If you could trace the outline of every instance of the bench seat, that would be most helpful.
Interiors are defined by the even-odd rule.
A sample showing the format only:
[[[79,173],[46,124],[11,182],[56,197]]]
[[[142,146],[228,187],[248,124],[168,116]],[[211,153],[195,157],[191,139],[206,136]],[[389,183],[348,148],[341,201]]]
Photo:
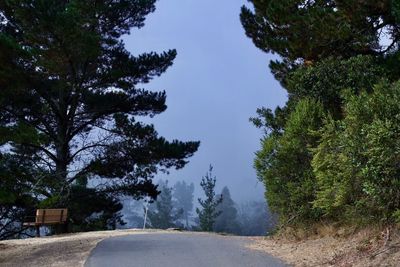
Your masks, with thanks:
[[[24,221],[23,226],[32,227],[36,227],[36,236],[40,237],[40,226],[49,225],[63,224],[66,223],[68,210],[64,208],[62,209],[37,209],[36,212],[35,221],[33,222],[25,222]]]

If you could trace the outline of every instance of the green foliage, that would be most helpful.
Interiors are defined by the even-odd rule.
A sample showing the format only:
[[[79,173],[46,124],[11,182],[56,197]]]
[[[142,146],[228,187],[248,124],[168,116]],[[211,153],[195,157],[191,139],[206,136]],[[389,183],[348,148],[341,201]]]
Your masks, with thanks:
[[[331,57],[320,61],[313,65],[308,67],[302,67],[289,74],[287,78],[287,89],[291,97],[297,100],[307,97],[315,99],[321,102],[328,111],[337,118],[341,117],[342,113],[341,109],[343,100],[340,93],[344,89],[348,89],[357,94],[361,90],[371,91],[376,82],[385,77],[385,72],[383,67],[379,66],[377,60],[370,56],[356,56],[346,60],[339,60]]]
[[[310,149],[316,146],[318,140],[313,132],[319,129],[322,124],[324,113],[322,106],[320,103],[310,99],[302,99],[297,105],[294,112],[290,114],[285,127],[285,132],[281,135],[268,135],[262,142],[262,149],[256,153],[255,166],[259,179],[264,182],[266,189],[266,198],[272,210],[280,214],[282,220],[287,220],[293,217],[298,217],[302,219],[314,219],[320,214],[312,208],[312,202],[315,198],[316,183],[311,166],[312,154]]]
[[[400,211],[399,209],[397,210],[394,212],[393,211],[393,216],[392,216],[394,221],[397,223],[400,223]]]
[[[382,28],[388,29],[387,35],[395,42],[399,39],[398,25],[396,19],[396,12],[392,12],[391,1],[376,1],[340,0],[318,1],[292,0],[250,0],[254,7],[253,9],[243,6],[241,14],[241,21],[247,36],[251,38],[256,46],[266,52],[277,53],[283,60],[271,62],[270,67],[276,78],[285,85],[284,79],[287,74],[297,66],[317,62],[325,58],[331,57],[344,59],[359,55],[377,55],[389,49],[379,44]],[[390,45],[389,50],[394,47]]]
[[[256,126],[264,129],[265,135],[262,141],[262,149],[256,154],[255,167],[259,177],[265,184],[268,203],[283,219],[295,218],[292,222],[300,222],[324,217],[334,220],[359,218],[375,221],[395,221],[398,217],[399,194],[397,141],[400,124],[398,120],[398,89],[400,53],[399,49],[400,37],[400,6],[398,1],[376,1],[340,0],[318,1],[288,0],[250,0],[254,8],[243,6],[241,14],[241,21],[246,33],[261,50],[278,54],[281,59],[270,62],[270,68],[275,77],[288,92],[289,99],[285,106],[279,107],[273,112],[268,108],[257,109],[258,117],[251,119]],[[320,102],[320,111],[316,117],[314,113],[300,112],[298,107],[308,101]],[[296,115],[301,123],[294,123]],[[314,118],[316,123],[310,123]]]
[[[261,108],[257,109],[257,117],[249,119],[256,127],[263,129],[266,135],[271,134],[269,133],[280,135],[282,132],[285,124],[289,113],[291,100],[287,104],[284,108],[277,107],[273,113],[271,109]]]
[[[67,206],[69,214],[69,228],[73,231],[88,231],[108,229],[111,230],[116,229],[116,225],[124,225],[121,212],[122,205],[119,199],[115,197],[112,193],[100,192],[92,188],[88,188],[80,186],[71,186],[70,199]]]
[[[7,154],[3,154],[0,151],[0,230],[0,239],[24,237],[21,224],[25,216],[34,213],[34,207],[37,205],[38,201],[32,193],[34,190],[31,183],[35,180],[30,176],[33,174],[38,176],[42,175],[32,167],[26,159],[17,157]]]
[[[372,93],[363,92],[359,96],[348,93],[346,97],[345,116],[341,121],[328,121],[321,133],[322,137],[313,161],[313,165],[319,186],[318,196],[314,206],[324,210],[327,215],[338,217],[355,211],[362,216],[374,220],[392,220],[400,206],[400,181],[399,177],[400,169],[398,165],[400,150],[400,83],[391,84],[386,82],[376,86]]]
[[[333,218],[344,215],[342,208],[354,202],[360,192],[355,190],[359,183],[359,170],[352,168],[351,161],[354,156],[351,151],[362,145],[359,142],[355,143],[350,143],[340,134],[343,130],[343,126],[340,122],[336,122],[330,117],[321,131],[321,141],[317,149],[314,150],[314,157],[312,163],[313,168],[317,181],[318,188],[316,200],[314,202],[314,207],[324,210],[325,216],[330,216]],[[354,212],[350,212],[352,217]]]
[[[214,230],[214,225],[216,218],[220,215],[222,211],[217,211],[218,207],[223,200],[221,196],[217,196],[215,192],[216,179],[215,175],[213,178],[212,172],[213,168],[210,164],[209,170],[205,176],[202,179],[200,184],[205,194],[205,199],[203,200],[199,198],[198,201],[202,209],[196,208],[196,213],[198,214],[200,222],[200,226],[201,230],[209,232]]]
[[[400,21],[400,2],[394,0],[390,2],[392,3],[391,4],[392,14],[394,17],[397,23],[398,22]]]

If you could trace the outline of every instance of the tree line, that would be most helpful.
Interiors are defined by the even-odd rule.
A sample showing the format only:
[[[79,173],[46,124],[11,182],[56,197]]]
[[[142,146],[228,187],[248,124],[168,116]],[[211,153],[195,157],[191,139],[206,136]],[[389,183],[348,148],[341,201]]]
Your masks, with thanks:
[[[151,203],[147,206],[147,202],[139,201],[126,200],[127,204],[123,212],[128,223],[127,227],[164,229],[173,228],[177,228],[195,231],[201,231],[227,233],[241,235],[264,235],[274,230],[276,215],[270,213],[266,204],[264,201],[254,201],[243,203],[239,205],[234,202],[227,186],[223,187],[222,191],[218,194],[215,189],[217,179],[212,172],[212,166],[202,179],[200,183],[204,196],[198,199],[194,203],[194,193],[195,187],[193,183],[188,184],[184,181],[177,181],[174,186],[170,186],[168,180],[160,180],[158,184],[158,188],[161,192],[155,201]],[[146,212],[148,218],[145,220]]]
[[[276,79],[288,93],[288,99],[285,105],[274,110],[263,108],[257,110],[258,116],[250,120],[265,132],[254,163],[259,179],[265,184],[267,200],[272,210],[278,213],[282,224],[308,225],[322,220],[352,224],[391,223],[400,222],[400,137],[400,74],[399,70],[400,56],[400,5],[398,1],[381,0],[369,1],[347,0],[310,1],[274,0],[251,0],[252,7],[243,6],[240,19],[247,35],[263,52],[277,54],[279,59],[270,62],[270,69]]]

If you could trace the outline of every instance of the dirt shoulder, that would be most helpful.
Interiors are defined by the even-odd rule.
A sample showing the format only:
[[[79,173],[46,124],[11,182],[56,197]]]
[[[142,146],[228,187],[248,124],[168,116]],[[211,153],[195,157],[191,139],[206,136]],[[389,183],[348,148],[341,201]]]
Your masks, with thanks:
[[[293,266],[329,266],[364,267],[387,266],[399,266],[400,262],[400,230],[387,228],[378,229],[374,228],[355,231],[351,233],[346,232],[346,230],[330,229],[323,234],[319,233],[307,237],[301,236],[279,235],[272,237],[259,237],[253,238],[254,242],[249,245],[250,248],[266,252],[276,257],[280,258],[284,261]]]
[[[133,229],[127,230],[103,231],[80,233],[54,236],[50,237],[33,238],[18,240],[10,240],[0,241],[0,266],[47,266],[58,267],[83,266],[83,265],[91,250],[102,240],[109,237],[136,234],[143,234],[155,231],[145,231]]]

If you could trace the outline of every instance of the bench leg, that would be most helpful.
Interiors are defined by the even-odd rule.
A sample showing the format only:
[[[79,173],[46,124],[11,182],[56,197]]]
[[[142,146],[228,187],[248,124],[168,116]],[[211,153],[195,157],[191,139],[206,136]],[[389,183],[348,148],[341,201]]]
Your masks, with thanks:
[[[40,226],[36,226],[36,237],[40,237]]]

